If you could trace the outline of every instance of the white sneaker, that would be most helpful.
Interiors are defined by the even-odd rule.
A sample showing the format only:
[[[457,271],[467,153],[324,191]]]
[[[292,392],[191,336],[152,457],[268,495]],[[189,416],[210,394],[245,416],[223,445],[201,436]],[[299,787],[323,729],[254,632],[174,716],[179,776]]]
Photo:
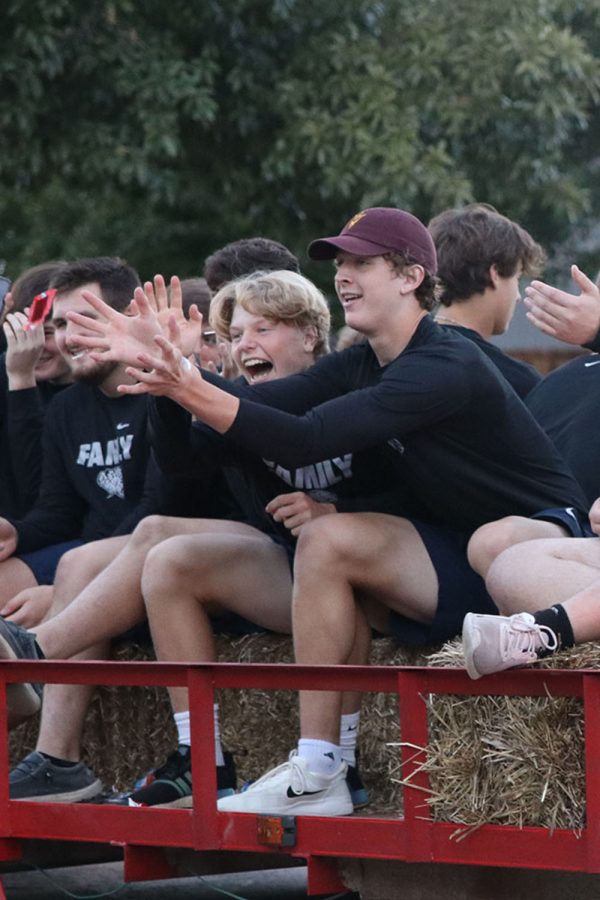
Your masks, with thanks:
[[[308,771],[306,759],[292,754],[289,761],[268,772],[244,791],[218,800],[217,805],[219,811],[279,815],[341,816],[353,813],[353,805],[350,793],[346,783],[346,774],[347,766],[345,761],[333,775],[323,775]]]
[[[540,651],[552,651],[558,648],[558,640],[555,634],[550,628],[536,623],[534,617],[528,613],[515,614],[509,617],[468,613],[464,619],[462,636],[466,670],[472,679],[477,679],[485,675],[538,661]]]

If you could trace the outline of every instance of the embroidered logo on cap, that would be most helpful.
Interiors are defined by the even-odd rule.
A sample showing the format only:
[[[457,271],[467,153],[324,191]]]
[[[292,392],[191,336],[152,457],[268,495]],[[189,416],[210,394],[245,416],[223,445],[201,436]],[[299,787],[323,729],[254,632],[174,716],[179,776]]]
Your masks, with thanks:
[[[366,211],[361,211],[352,217],[344,227],[344,231],[350,230],[355,225],[366,215]]]

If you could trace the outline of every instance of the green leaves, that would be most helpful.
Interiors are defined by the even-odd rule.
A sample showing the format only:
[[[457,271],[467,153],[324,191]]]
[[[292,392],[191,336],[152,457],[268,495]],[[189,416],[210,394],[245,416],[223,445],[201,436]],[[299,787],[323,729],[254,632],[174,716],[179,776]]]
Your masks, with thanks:
[[[431,0],[427,2],[347,0],[342,15],[337,4],[314,0],[208,0],[195,5],[181,0],[106,0],[85,6],[69,0],[15,0],[5,3],[0,51],[0,208],[10,221],[2,251],[14,276],[23,265],[54,255],[119,251],[150,276],[157,267],[192,275],[200,270],[203,257],[226,240],[258,233],[280,238],[298,251],[320,230],[334,228],[361,205],[405,205],[425,219],[449,205],[476,199],[491,202],[549,243],[562,240],[575,220],[582,225],[600,199],[594,165],[598,155],[600,71],[600,12],[595,0]]]

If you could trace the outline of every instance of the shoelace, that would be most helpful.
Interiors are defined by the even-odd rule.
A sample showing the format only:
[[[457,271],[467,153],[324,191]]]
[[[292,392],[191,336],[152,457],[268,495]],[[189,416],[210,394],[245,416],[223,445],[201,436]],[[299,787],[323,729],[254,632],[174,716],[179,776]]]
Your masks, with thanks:
[[[247,790],[252,791],[265,783],[277,777],[285,771],[289,773],[289,782],[294,792],[301,793],[305,790],[306,784],[306,779],[304,769],[297,756],[297,751],[293,750],[290,754],[288,761],[280,765],[266,773],[260,778],[248,786]],[[300,789],[298,792],[298,785]]]
[[[24,775],[28,775],[37,770],[40,764],[39,760],[32,759],[27,756],[16,765],[12,771],[21,773]]]
[[[550,651],[556,650],[558,646],[558,639],[552,630],[546,626],[530,623],[521,618],[516,617],[503,629],[504,645],[501,649],[503,660],[513,659],[515,654],[524,654],[530,657],[536,657],[539,650]]]

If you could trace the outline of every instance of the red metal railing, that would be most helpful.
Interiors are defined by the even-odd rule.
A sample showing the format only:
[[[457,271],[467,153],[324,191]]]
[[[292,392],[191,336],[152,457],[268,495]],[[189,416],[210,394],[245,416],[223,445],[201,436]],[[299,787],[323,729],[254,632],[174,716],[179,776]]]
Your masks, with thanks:
[[[158,848],[187,848],[202,851],[247,851],[273,854],[273,848],[260,843],[255,815],[218,813],[215,802],[216,784],[213,726],[213,697],[216,688],[309,689],[397,692],[403,744],[413,745],[402,749],[402,777],[412,783],[403,787],[404,817],[297,817],[295,846],[274,851],[308,860],[310,894],[344,889],[336,873],[335,859],[343,857],[549,869],[600,873],[600,672],[584,670],[515,670],[472,682],[463,670],[416,667],[325,667],[270,664],[181,664],[138,662],[20,662],[0,662],[0,861],[19,858],[21,839],[91,841],[125,846],[125,876],[129,881],[168,876],[170,869]],[[11,802],[8,796],[8,760],[6,714],[6,683],[32,680],[53,683],[85,683],[115,685],[187,685],[190,692],[194,805],[192,810],[135,809],[88,804],[72,805]],[[432,694],[582,697],[585,722],[586,784],[586,827],[579,832],[531,827],[483,826],[455,841],[456,824],[432,821],[422,797],[430,784],[422,765],[425,751],[415,753],[414,747],[428,747],[427,705],[423,697]]]

